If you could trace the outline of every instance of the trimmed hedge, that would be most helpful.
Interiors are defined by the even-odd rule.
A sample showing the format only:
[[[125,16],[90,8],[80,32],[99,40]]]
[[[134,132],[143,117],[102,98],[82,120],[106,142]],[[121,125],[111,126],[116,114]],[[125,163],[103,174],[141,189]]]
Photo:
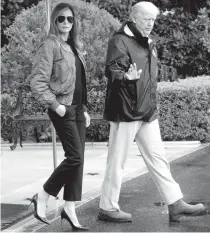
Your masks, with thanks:
[[[202,142],[207,141],[208,135],[207,129],[208,125],[207,116],[208,118],[207,112],[210,108],[210,77],[202,79],[200,76],[199,79],[192,78],[190,79],[182,80],[179,82],[169,83],[163,82],[158,84],[158,96],[159,116],[162,139],[167,141],[170,140],[176,141],[177,140],[198,140]]]
[[[109,135],[109,123],[107,121],[103,120],[94,120],[96,121],[91,121],[91,123],[89,127],[87,128],[86,137],[86,141],[92,141],[97,142],[108,141]]]
[[[208,133],[208,127],[210,128],[210,125],[208,126],[208,117],[207,112],[210,108],[210,76],[208,77],[204,77],[190,78],[176,82],[164,82],[158,83],[158,90],[157,94],[158,100],[158,106],[160,126],[162,139],[165,141],[188,140],[198,140],[202,142],[210,142],[210,130]],[[102,139],[106,141],[108,140],[108,133],[109,126],[108,122],[104,121],[96,121],[91,123],[87,133],[87,141],[102,141]]]

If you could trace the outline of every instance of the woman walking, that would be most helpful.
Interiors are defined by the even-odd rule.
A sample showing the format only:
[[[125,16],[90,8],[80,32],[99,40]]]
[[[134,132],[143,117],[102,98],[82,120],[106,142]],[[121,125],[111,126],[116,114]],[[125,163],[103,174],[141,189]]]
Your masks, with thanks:
[[[70,4],[64,3],[60,3],[54,9],[51,15],[50,29],[48,35],[39,48],[36,54],[32,70],[31,89],[35,99],[48,108],[48,114],[53,124],[62,144],[65,154],[65,158],[61,163],[54,171],[44,185],[42,191],[34,195],[32,201],[35,207],[34,216],[42,222],[49,224],[46,218],[46,207],[50,195],[57,196],[62,187],[64,187],[64,193],[63,197],[65,201],[64,207],[61,213],[61,220],[64,218],[69,222],[74,230],[85,231],[90,230],[86,227],[81,226],[77,218],[75,210],[75,201],[81,201],[85,139],[86,128],[90,123],[90,118],[86,110],[87,99],[86,86],[86,80],[85,69],[82,57],[81,46],[78,40],[79,24],[77,17],[73,8]]]

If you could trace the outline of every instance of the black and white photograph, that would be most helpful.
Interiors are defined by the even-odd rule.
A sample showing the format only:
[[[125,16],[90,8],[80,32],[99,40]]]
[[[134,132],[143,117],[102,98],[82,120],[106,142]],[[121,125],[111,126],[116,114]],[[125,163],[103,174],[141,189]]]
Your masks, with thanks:
[[[0,184],[1,196],[1,232],[190,232],[210,232],[210,0],[23,0],[1,0],[1,177]]]

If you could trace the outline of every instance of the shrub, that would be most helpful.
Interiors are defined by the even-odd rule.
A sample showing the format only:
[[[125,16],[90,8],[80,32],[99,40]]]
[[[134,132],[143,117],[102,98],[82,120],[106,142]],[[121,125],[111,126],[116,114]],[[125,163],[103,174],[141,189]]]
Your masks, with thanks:
[[[95,142],[108,141],[109,133],[109,123],[107,121],[103,120],[94,120],[96,121],[91,121],[91,123],[89,127],[87,129],[86,137],[86,141],[93,141]]]
[[[18,89],[21,84],[28,84],[30,80],[30,76],[33,59],[36,51],[41,41],[45,36],[44,28],[45,20],[45,4],[42,0],[38,5],[22,11],[15,19],[13,24],[5,31],[5,33],[9,40],[9,44],[4,46],[2,50],[2,93],[13,95],[15,94],[18,99]],[[104,70],[104,65],[108,42],[114,32],[120,28],[120,22],[116,19],[114,19],[106,10],[101,10],[94,5],[79,1],[65,0],[73,5],[81,22],[81,30],[80,37],[86,51],[85,59],[87,71],[87,82],[89,107],[89,111],[96,112],[103,111],[104,99],[104,92],[100,91],[104,89],[105,81],[103,76]],[[42,114],[44,110],[40,108],[40,112],[34,112],[32,98],[28,98],[24,103],[24,110],[23,114]],[[62,0],[52,0],[51,2],[53,7]],[[100,88],[93,89],[92,86],[96,86]],[[94,90],[95,95],[92,94]],[[28,96],[29,92],[25,94]],[[101,98],[96,98],[97,96]]]
[[[7,27],[11,25],[15,17],[21,10],[21,9],[25,8],[30,5],[37,4],[37,2],[40,0],[9,0],[11,1],[6,0],[2,0],[1,3],[1,33],[2,45],[4,45],[8,43],[8,42],[5,37],[4,32],[4,31]]]
[[[158,84],[158,97],[159,115],[161,132],[163,140],[198,140],[202,142],[207,141],[208,135],[210,132],[208,132],[208,117],[207,112],[210,108],[210,77],[204,78],[201,77],[197,78],[191,78],[178,82],[173,83],[169,83],[163,82]]]
[[[16,107],[16,103],[17,101],[14,95],[12,96],[8,94],[4,94],[2,95],[1,96],[1,110],[2,108],[1,115],[1,136],[3,140],[8,141],[11,143],[13,141],[12,137],[13,131],[13,123],[14,123],[13,119],[13,115],[15,111]]]

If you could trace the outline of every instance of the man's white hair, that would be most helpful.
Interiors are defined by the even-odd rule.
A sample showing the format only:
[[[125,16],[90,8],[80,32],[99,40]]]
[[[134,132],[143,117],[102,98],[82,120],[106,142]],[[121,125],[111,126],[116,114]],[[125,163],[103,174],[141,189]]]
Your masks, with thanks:
[[[128,18],[132,19],[136,15],[140,13],[151,13],[155,15],[156,16],[160,13],[159,9],[152,3],[151,2],[143,1],[141,2],[139,2],[134,5],[131,9],[130,17]]]

